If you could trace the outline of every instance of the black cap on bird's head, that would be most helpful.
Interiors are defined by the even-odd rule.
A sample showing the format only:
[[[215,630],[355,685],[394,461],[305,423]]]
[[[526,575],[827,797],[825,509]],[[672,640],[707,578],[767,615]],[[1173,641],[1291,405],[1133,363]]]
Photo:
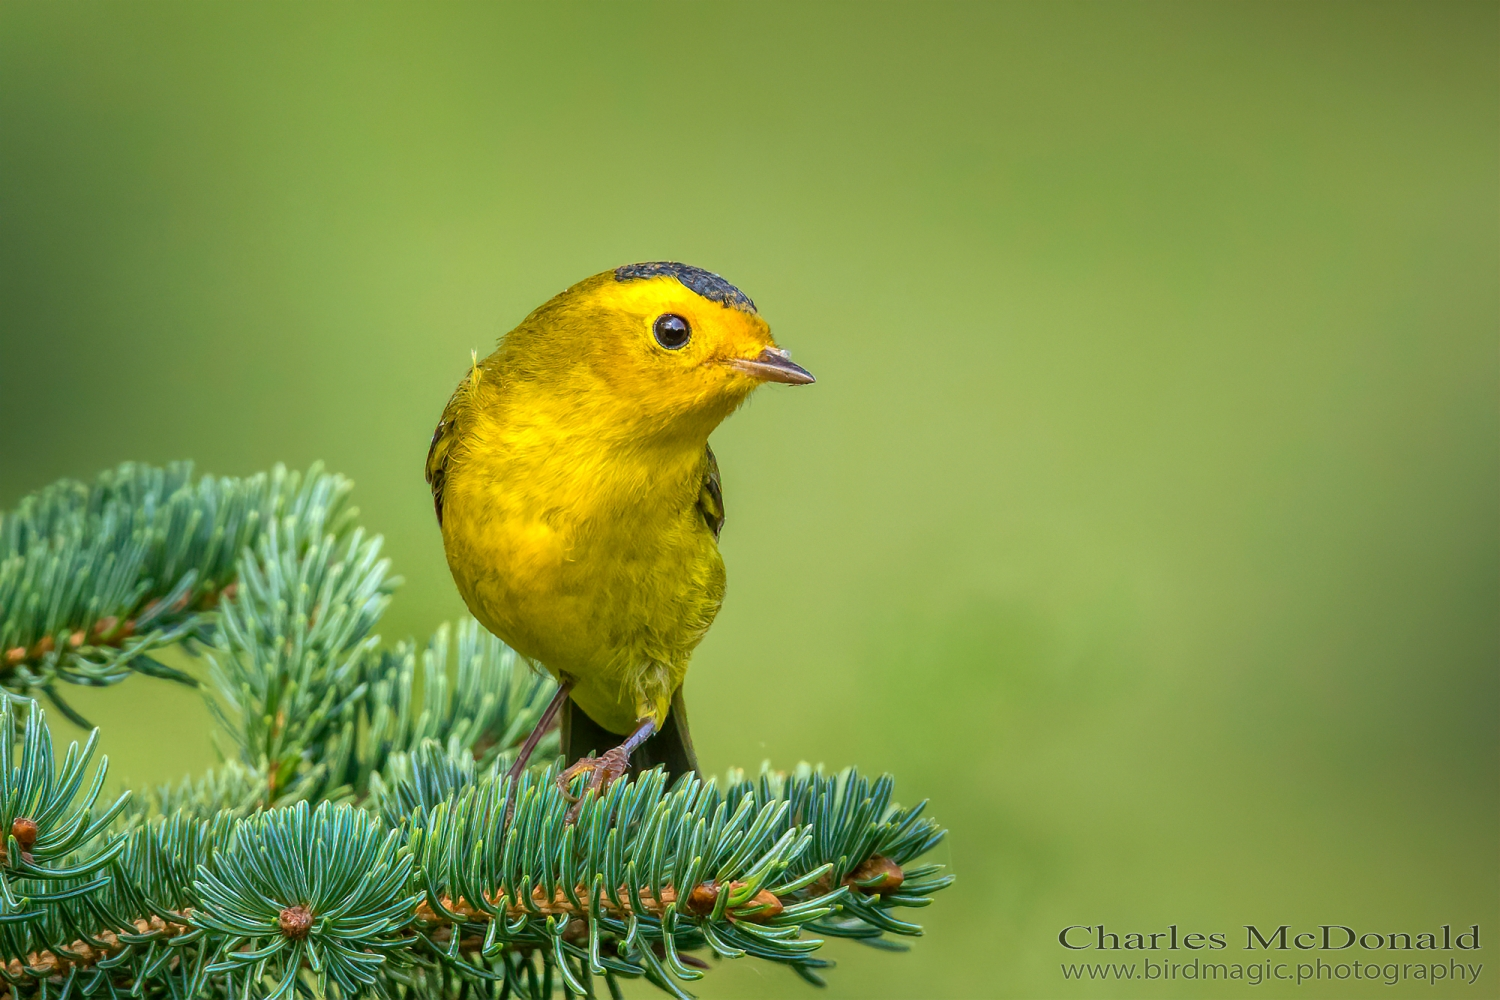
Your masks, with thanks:
[[[614,270],[616,280],[621,282],[658,277],[671,277],[704,298],[747,313],[756,314],[757,310],[753,301],[745,293],[718,274],[696,267],[676,262],[659,261],[622,265]]]

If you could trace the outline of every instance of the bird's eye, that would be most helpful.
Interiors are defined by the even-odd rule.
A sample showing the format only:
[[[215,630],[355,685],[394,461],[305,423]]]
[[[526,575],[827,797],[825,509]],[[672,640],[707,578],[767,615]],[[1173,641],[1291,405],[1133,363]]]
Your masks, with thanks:
[[[689,342],[691,334],[690,326],[682,316],[675,314],[663,314],[656,319],[653,330],[656,341],[664,348],[674,351],[683,347]]]

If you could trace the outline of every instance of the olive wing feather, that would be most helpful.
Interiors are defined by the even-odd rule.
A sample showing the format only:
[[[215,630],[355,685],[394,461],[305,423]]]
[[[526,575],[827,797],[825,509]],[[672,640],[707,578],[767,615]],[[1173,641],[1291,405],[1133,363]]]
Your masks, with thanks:
[[[431,489],[437,521],[442,525],[444,512],[444,492],[450,463],[460,440],[462,428],[462,414],[468,401],[468,397],[478,377],[477,366],[459,385],[445,407],[432,438],[425,466],[425,478]]]
[[[716,539],[720,536],[725,520],[725,513],[719,469],[713,450],[706,446],[707,465],[696,505]]]

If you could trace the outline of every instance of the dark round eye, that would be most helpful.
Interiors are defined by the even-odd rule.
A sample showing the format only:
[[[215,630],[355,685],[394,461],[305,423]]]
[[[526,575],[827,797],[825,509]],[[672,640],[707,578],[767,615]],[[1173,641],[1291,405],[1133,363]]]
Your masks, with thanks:
[[[688,323],[682,316],[675,314],[663,314],[656,319],[653,330],[656,341],[663,347],[670,350],[676,350],[685,346],[690,339],[691,331]]]

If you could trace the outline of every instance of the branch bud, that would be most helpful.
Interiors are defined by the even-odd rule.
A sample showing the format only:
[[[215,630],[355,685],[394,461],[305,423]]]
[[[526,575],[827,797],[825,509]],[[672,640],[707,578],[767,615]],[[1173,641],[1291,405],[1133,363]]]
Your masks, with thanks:
[[[283,935],[292,940],[300,940],[306,937],[311,929],[313,921],[313,913],[304,905],[299,904],[282,909],[279,915],[279,926]]]

